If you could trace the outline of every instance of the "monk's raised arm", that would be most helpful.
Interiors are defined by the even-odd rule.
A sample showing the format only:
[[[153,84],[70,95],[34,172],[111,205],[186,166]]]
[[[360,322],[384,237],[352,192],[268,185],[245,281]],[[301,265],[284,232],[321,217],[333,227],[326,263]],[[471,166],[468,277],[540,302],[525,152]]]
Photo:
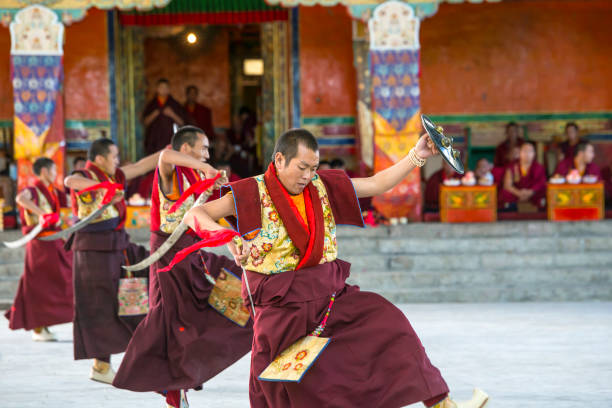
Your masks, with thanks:
[[[196,228],[196,221],[200,228],[206,230],[217,230],[225,228],[216,222],[222,218],[230,216],[236,216],[234,198],[232,194],[227,194],[219,199],[193,208],[187,212],[184,219],[185,223],[191,228],[195,230]]]
[[[390,167],[370,177],[364,178],[356,178],[352,179],[357,197],[369,197],[382,194],[399,184],[419,163],[421,167],[424,163],[425,159],[437,153],[435,146],[428,135],[422,135],[415,146],[408,155]]]

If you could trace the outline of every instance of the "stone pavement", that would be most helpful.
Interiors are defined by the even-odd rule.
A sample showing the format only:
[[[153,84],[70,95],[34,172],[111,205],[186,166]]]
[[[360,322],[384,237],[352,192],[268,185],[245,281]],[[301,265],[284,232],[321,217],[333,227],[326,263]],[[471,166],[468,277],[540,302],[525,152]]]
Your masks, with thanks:
[[[612,407],[612,303],[591,302],[585,303],[413,304],[400,305],[411,321],[427,350],[431,360],[441,370],[454,394],[460,399],[468,398],[474,384],[488,391],[492,398],[490,408],[553,408]],[[90,361],[72,361],[71,324],[55,327],[60,339],[58,343],[33,343],[30,334],[22,331],[10,332],[5,322],[0,324],[0,394],[5,408],[53,407],[64,408],[163,407],[161,397],[151,393],[134,393],[117,389],[87,380]],[[248,406],[248,356],[205,385],[203,391],[188,393],[191,407],[239,408]],[[114,356],[113,365],[118,366],[120,356]]]

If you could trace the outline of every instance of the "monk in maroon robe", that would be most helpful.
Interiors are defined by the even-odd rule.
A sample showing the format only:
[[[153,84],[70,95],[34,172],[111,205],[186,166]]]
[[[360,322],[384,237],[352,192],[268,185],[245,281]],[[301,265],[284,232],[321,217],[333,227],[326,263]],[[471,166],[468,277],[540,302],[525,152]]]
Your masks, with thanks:
[[[522,202],[529,202],[542,211],[545,207],[546,188],[547,182],[545,168],[535,160],[535,148],[532,143],[526,142],[521,146],[519,160],[509,165],[506,169],[503,188],[500,194],[500,208],[511,210],[515,208],[517,203]]]
[[[577,170],[582,177],[589,176],[594,177],[596,181],[602,180],[601,170],[593,161],[595,157],[595,152],[593,144],[583,142],[577,145],[574,151],[574,157],[569,157],[559,163],[554,174],[565,177],[573,170]]]
[[[206,252],[201,259],[199,253],[193,253],[169,271],[159,271],[169,264],[177,253],[198,241],[198,237],[189,231],[158,261],[150,267],[150,312],[135,331],[113,384],[117,387],[137,391],[154,391],[165,393],[167,405],[179,408],[182,390],[197,388],[249,352],[252,344],[252,322],[242,327],[226,318],[208,304],[208,298],[213,286],[205,277],[203,259],[208,271],[216,278],[226,270],[240,277],[243,271],[229,258]],[[160,157],[155,177],[151,209],[151,251],[155,251],[166,240],[179,224],[184,214],[193,204],[197,198],[197,194],[186,199],[178,210],[169,214],[168,209],[181,198],[186,190],[207,176],[215,175],[216,171],[205,162],[209,159],[209,141],[201,129],[189,125],[179,129],[172,139],[172,150],[165,150]],[[219,179],[217,188],[227,179]],[[203,194],[209,196],[213,187]]]
[[[73,316],[72,253],[63,249],[63,240],[43,241],[35,239],[26,244],[26,251],[24,272],[20,279],[18,290],[13,304],[5,315],[9,322],[10,329],[15,330],[19,329],[34,330],[32,338],[36,341],[53,341],[57,338],[48,330],[48,326],[71,322]],[[24,190],[17,196],[23,233],[27,234],[41,221],[39,217],[54,213],[59,215],[61,206],[66,207],[65,194],[52,186],[57,174],[55,162],[48,158],[38,158],[32,166],[37,179],[34,184]],[[49,235],[59,231],[59,225],[51,225],[40,233],[38,237]]]
[[[506,139],[495,148],[494,167],[504,167],[514,161],[513,150],[516,147],[520,147],[524,143],[524,139],[519,136],[519,128],[518,124],[514,122],[509,122],[506,126],[505,130],[506,134]]]
[[[209,140],[215,140],[215,135],[212,117],[212,113],[211,109],[204,105],[197,102],[199,93],[198,87],[191,85],[186,88],[186,101],[184,107],[184,109],[188,115],[188,124],[193,125],[203,130]]]
[[[363,226],[357,198],[381,194],[396,185],[436,150],[428,137],[423,136],[408,156],[391,167],[371,177],[350,179],[344,171],[330,170],[317,172],[319,157],[317,140],[305,129],[292,129],[281,135],[277,142],[272,162],[264,175],[242,180],[231,185],[231,194],[191,210],[184,219],[193,229],[197,224],[210,231],[223,228],[213,220],[233,216],[238,233],[244,238],[229,245],[237,263],[244,266],[243,299],[251,308],[254,326],[249,393],[252,408],[277,407],[376,407],[397,408],[421,401],[427,406],[450,408],[458,406],[447,396],[448,388],[438,369],[431,364],[418,337],[402,312],[382,297],[345,283],[350,273],[350,264],[337,259],[336,224]],[[262,372],[284,350],[299,339],[308,335],[332,339],[299,382],[278,381],[261,377]],[[473,400],[463,407],[484,407],[489,397],[479,390]],[[288,365],[298,372],[305,366],[294,361]],[[296,354],[295,361],[308,355],[309,350]]]
[[[126,277],[122,270],[122,265],[137,263],[149,254],[144,247],[131,243],[125,228],[127,206],[123,192],[127,181],[154,169],[160,153],[147,157],[135,163],[118,168],[118,147],[109,139],[98,139],[91,144],[85,169],[76,171],[65,179],[66,186],[71,189],[73,212],[80,220],[102,206],[105,193],[111,183],[123,188],[116,193],[108,207],[101,216],[71,236],[66,245],[74,251],[73,265],[75,310],[74,319],[74,359],[95,359],[90,376],[92,380],[111,384],[115,373],[110,366],[110,355],[125,351],[133,331],[144,316],[118,316],[118,288],[120,278]],[[80,190],[98,187],[93,192],[77,195]],[[147,275],[147,270],[134,275]]]
[[[445,180],[452,179],[461,179],[460,175],[454,171],[450,165],[444,161],[441,169],[430,176],[426,182],[425,195],[425,211],[430,212],[435,212],[439,211],[439,204],[440,186],[443,186]]]
[[[560,152],[559,162],[564,160],[573,158],[575,155],[576,149],[580,143],[586,143],[586,140],[580,138],[579,133],[579,129],[577,124],[573,122],[566,123],[565,130],[566,140],[559,145],[559,154]]]
[[[145,128],[145,152],[148,156],[166,147],[169,143],[174,132],[173,125],[183,126],[187,119],[187,115],[181,104],[170,95],[170,88],[168,79],[161,78],[157,83],[156,94],[146,106],[142,116],[143,123]]]

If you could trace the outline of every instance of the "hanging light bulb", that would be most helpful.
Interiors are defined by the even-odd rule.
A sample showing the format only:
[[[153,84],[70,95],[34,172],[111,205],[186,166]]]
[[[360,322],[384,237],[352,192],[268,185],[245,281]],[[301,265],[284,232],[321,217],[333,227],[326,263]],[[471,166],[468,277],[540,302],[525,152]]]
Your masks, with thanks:
[[[191,32],[187,35],[187,41],[189,44],[193,44],[196,43],[198,38],[197,37],[195,33]]]

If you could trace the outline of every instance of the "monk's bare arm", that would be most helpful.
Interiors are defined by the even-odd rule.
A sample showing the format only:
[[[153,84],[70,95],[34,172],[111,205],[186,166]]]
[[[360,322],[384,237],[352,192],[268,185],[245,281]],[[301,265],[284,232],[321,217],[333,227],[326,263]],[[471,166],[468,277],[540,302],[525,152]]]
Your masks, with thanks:
[[[174,150],[167,149],[162,152],[159,157],[158,164],[160,171],[162,177],[167,178],[171,177],[175,166],[187,167],[192,169],[201,171],[205,174],[207,178],[213,178],[218,172],[209,164],[196,159],[190,156]]]
[[[399,184],[415,167],[411,160],[406,156],[398,162],[386,169],[370,177],[364,178],[356,178],[352,179],[353,184],[356,192],[357,197],[369,197],[382,194]],[[438,153],[427,135],[422,135],[415,147],[417,155],[424,159]]]
[[[512,175],[511,170],[507,169],[504,174],[504,189],[508,191],[517,196],[520,196],[520,191],[516,188],[514,187],[512,179]]]
[[[19,206],[28,210],[35,215],[40,216],[46,214],[45,211],[35,204],[32,200],[31,194],[29,190],[25,190],[18,194],[16,198],[16,202]]]
[[[145,157],[135,163],[126,165],[120,168],[125,173],[126,180],[130,180],[145,174],[151,171],[156,168],[160,154],[165,150],[160,150],[160,151]]]
[[[232,194],[227,194],[219,199],[193,208],[187,212],[184,219],[185,223],[191,228],[195,230],[197,220],[200,229],[209,230],[217,230],[225,228],[216,222],[216,221],[229,216],[236,216],[235,209],[234,198]]]
[[[78,174],[72,174],[74,175],[67,176],[64,180],[64,185],[70,189],[77,191],[79,191],[84,189],[95,185],[99,183],[99,182],[89,179]]]

